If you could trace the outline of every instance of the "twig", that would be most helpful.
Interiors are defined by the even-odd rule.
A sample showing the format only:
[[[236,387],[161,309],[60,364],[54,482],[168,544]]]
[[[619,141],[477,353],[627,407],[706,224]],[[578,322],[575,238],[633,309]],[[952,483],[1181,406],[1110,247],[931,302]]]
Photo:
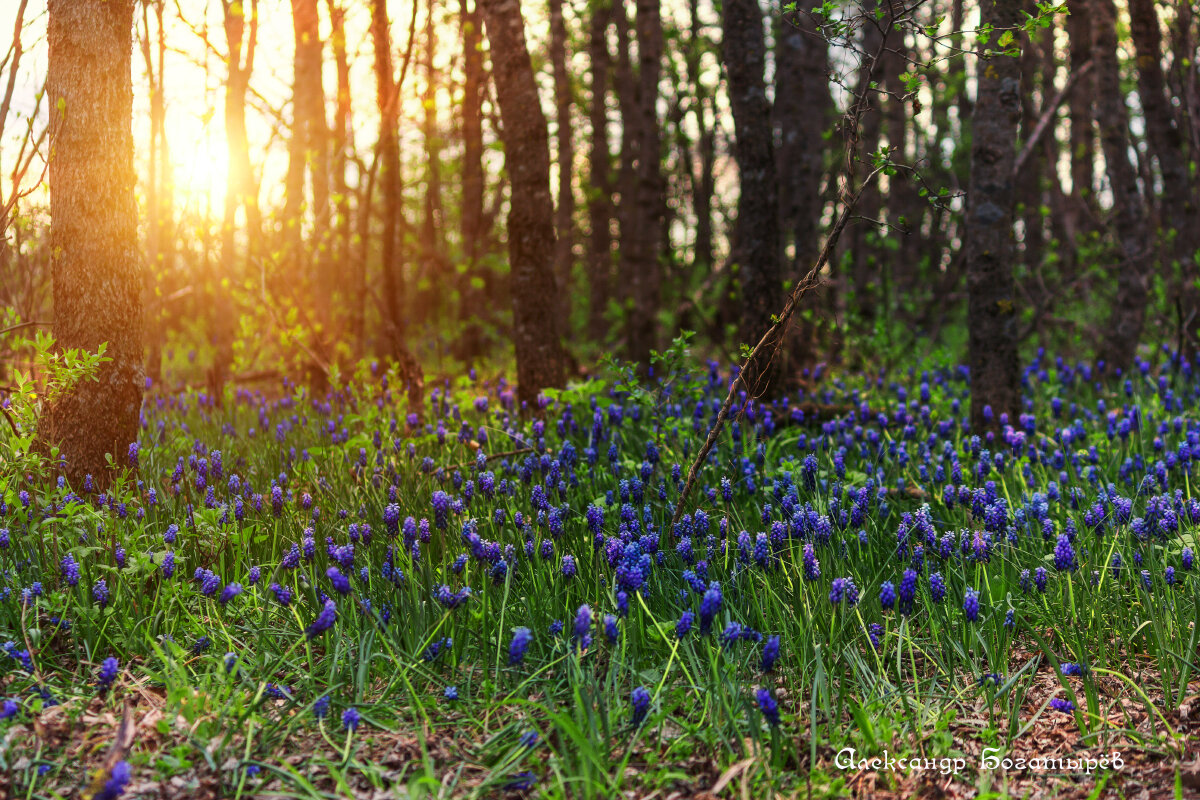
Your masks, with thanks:
[[[0,335],[2,335],[16,331],[27,327],[36,326],[44,326],[48,327],[52,325],[52,323],[48,321],[34,320],[19,323],[0,330]]]
[[[1011,174],[1013,180],[1016,180],[1045,132],[1050,126],[1057,111],[1075,84],[1091,70],[1093,62],[1089,60],[1082,65],[1079,69],[1070,75],[1062,87],[1044,110],[1014,162]]]
[[[784,333],[798,303],[809,291],[820,283],[819,274],[828,262],[861,197],[887,165],[876,165],[857,189],[851,192],[853,188],[859,128],[867,107],[867,99],[871,90],[871,81],[867,80],[849,106],[845,118],[846,145],[845,164],[840,191],[842,206],[814,265],[792,290],[780,314],[746,357],[733,379],[716,419],[711,427],[704,443],[689,467],[686,480],[675,508],[671,525],[673,530],[683,515],[688,495],[694,485],[698,472],[715,444],[740,386],[744,385],[747,368],[757,363],[758,357],[771,342],[773,346],[765,364],[755,369],[758,374],[766,374],[765,366],[774,358],[782,344]],[[869,64],[865,66],[868,77],[873,73],[886,46],[888,38],[898,18],[892,13],[883,29],[880,43]]]

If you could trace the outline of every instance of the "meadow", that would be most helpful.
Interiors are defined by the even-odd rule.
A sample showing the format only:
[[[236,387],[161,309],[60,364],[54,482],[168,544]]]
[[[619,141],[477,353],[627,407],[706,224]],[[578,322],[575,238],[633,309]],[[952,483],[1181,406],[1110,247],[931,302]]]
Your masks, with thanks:
[[[1200,363],[1164,349],[1125,374],[1040,354],[1023,368],[1024,413],[981,436],[969,430],[967,370],[954,365],[852,374],[806,372],[804,388],[768,405],[742,395],[673,527],[687,470],[724,399],[730,376],[717,365],[678,360],[644,381],[617,365],[521,409],[503,377],[465,374],[433,384],[415,408],[394,376],[367,362],[321,395],[294,383],[229,390],[221,402],[201,391],[149,387],[139,431],[107,493],[9,472],[0,507],[0,783],[8,797],[431,797],[1118,796],[1198,796],[1198,529],[1200,501],[1191,485],[1200,455]]]

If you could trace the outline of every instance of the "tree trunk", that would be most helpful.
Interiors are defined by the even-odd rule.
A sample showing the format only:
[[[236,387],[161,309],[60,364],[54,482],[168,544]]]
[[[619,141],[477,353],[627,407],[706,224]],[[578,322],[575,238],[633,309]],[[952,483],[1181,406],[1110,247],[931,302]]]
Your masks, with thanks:
[[[1124,369],[1132,363],[1144,324],[1145,308],[1148,298],[1147,275],[1150,252],[1146,212],[1138,183],[1137,171],[1129,159],[1128,112],[1121,86],[1117,55],[1116,10],[1112,0],[1091,0],[1094,68],[1096,78],[1095,113],[1113,200],[1112,224],[1123,258],[1116,268],[1115,282],[1116,294],[1101,347],[1101,357],[1112,367]]]
[[[129,445],[136,440],[144,385],[142,284],[137,236],[132,126],[132,0],[49,0],[47,92],[54,152],[49,171],[55,345],[61,350],[78,348],[94,353],[105,343],[107,359],[93,380],[81,381],[55,403],[42,418],[38,433],[42,448],[59,445],[63,472],[74,487],[81,490],[85,476],[91,474],[96,491],[105,491],[111,479],[105,456],[110,453],[115,465],[124,466]]]
[[[483,350],[483,330],[480,324],[481,310],[488,305],[485,296],[472,285],[482,269],[480,259],[485,250],[484,212],[483,121],[483,106],[487,78],[481,50],[482,22],[477,0],[469,6],[467,0],[460,0],[460,26],[464,56],[463,69],[464,74],[462,116],[463,161],[461,175],[462,206],[460,224],[463,250],[468,268],[459,290],[459,320],[464,329],[457,347],[461,358],[468,362],[480,356]]]
[[[555,218],[557,241],[554,262],[554,269],[562,303],[560,311],[560,331],[567,332],[569,328],[570,306],[568,299],[571,295],[570,284],[574,258],[574,223],[575,201],[573,186],[574,164],[574,149],[571,118],[573,104],[567,62],[567,32],[563,10],[563,0],[550,0],[550,57],[554,80],[556,132],[556,156],[558,168],[557,202]]]
[[[253,250],[261,232],[261,222],[257,206],[257,192],[251,173],[245,115],[246,97],[257,45],[257,0],[253,0],[247,5],[226,0],[222,4],[228,67],[224,108],[228,161],[223,214],[220,274],[213,277],[214,299],[212,320],[215,348],[214,361],[207,377],[208,389],[217,402],[221,401],[233,361],[235,314],[231,294],[232,287],[240,282],[236,248],[237,234],[237,210],[243,208],[246,220],[248,248]]]
[[[297,270],[308,259],[300,253],[304,241],[302,220],[305,194],[305,173],[310,177],[314,226],[311,234],[314,296],[318,319],[327,326],[331,310],[329,299],[336,282],[333,260],[328,256],[326,239],[329,228],[329,168],[328,135],[322,79],[322,42],[320,38],[317,0],[292,0],[294,43],[293,126],[289,149],[289,164],[287,178],[287,194],[284,222],[289,228],[292,264]]]
[[[1096,90],[1095,71],[1076,80],[1068,96],[1068,115],[1070,122],[1070,156],[1073,209],[1068,230],[1074,237],[1093,228],[1095,204],[1094,190],[1095,138],[1093,108]],[[1090,17],[1089,0],[1067,0],[1069,14],[1066,20],[1069,45],[1069,61],[1071,72],[1077,74],[1092,57],[1092,30]],[[1074,252],[1076,242],[1066,242],[1069,254]]]
[[[780,132],[777,161],[783,242],[793,245],[792,268],[807,270],[815,260],[820,245],[818,231],[822,207],[821,182],[825,164],[826,149],[824,135],[831,121],[833,106],[829,88],[828,45],[810,12],[785,12],[776,44],[775,119]]]
[[[441,279],[441,268],[444,262],[444,239],[442,225],[443,215],[441,193],[441,140],[438,128],[437,93],[437,74],[434,63],[436,40],[434,21],[435,2],[430,0],[426,17],[424,59],[425,86],[422,101],[423,112],[422,137],[425,149],[425,179],[424,208],[420,238],[420,277],[418,291],[423,297],[417,308],[413,309],[415,318],[428,322],[435,320],[442,304]]]
[[[328,8],[331,24],[331,46],[334,56],[337,83],[336,108],[332,130],[332,147],[331,186],[335,216],[329,247],[331,257],[339,272],[360,272],[353,265],[353,255],[351,229],[350,190],[346,174],[353,148],[352,89],[345,26],[346,7],[339,4],[337,0],[328,0]],[[355,297],[363,288],[339,281],[335,293],[339,307],[353,304]],[[362,355],[363,341],[353,338],[349,343],[351,353]],[[338,330],[344,330],[344,317],[335,321]]]
[[[383,192],[382,268],[384,303],[384,352],[397,362],[402,380],[406,383],[411,406],[418,405],[423,391],[423,374],[419,364],[405,344],[406,329],[403,302],[404,281],[398,246],[402,207],[398,135],[397,88],[392,66],[390,28],[385,0],[372,0],[370,30],[374,52],[374,65],[380,121],[379,141],[380,175]]]
[[[1011,174],[1016,156],[1017,132],[1021,114],[1021,86],[1020,59],[999,54],[979,63],[977,100],[973,113],[971,164],[966,215],[968,306],[968,341],[971,376],[971,421],[974,431],[998,427],[1003,413],[1015,424],[1021,405],[1013,269],[1014,188]],[[997,38],[1003,30],[1016,30],[1021,21],[1021,0],[998,0],[982,3],[982,24],[994,26]]]
[[[1162,67],[1162,40],[1160,22],[1153,0],[1129,0],[1130,28],[1137,54],[1139,96],[1145,119],[1146,137],[1159,168],[1163,187],[1162,206],[1165,239],[1171,243],[1170,251],[1176,263],[1172,284],[1180,287],[1177,298],[1184,326],[1183,335],[1186,346],[1194,351],[1197,341],[1197,327],[1200,323],[1200,303],[1195,284],[1200,277],[1195,256],[1200,247],[1200,209],[1191,181],[1180,126],[1167,97],[1166,80]]]
[[[518,400],[532,410],[542,389],[564,385],[563,356],[557,326],[558,293],[553,271],[554,233],[554,214],[549,175],[549,138],[546,119],[541,107],[525,36],[519,0],[481,0],[492,58],[494,79],[501,116],[506,168],[511,181],[511,196],[507,224],[508,246],[513,303],[514,337],[518,377]]]
[[[881,208],[880,190],[878,182],[863,193],[856,216],[861,217],[850,230],[849,249],[855,298],[859,314],[868,330],[872,329],[877,316],[886,316],[886,308],[890,302],[882,284],[883,271],[880,266],[876,244],[878,239],[877,222]],[[871,83],[878,80],[883,66],[873,58],[883,42],[882,32],[875,22],[869,21],[864,25],[861,46],[866,58],[860,68],[855,92],[856,96],[864,92]],[[862,117],[857,136],[857,147],[853,157],[870,162],[871,154],[878,150],[882,131],[882,117],[879,110],[878,96],[873,94]],[[861,13],[873,16],[878,0],[864,0]]]
[[[728,79],[729,97],[735,125],[736,143],[735,152],[739,175],[738,213],[732,249],[732,260],[737,266],[741,290],[742,316],[739,337],[744,343],[754,346],[771,324],[771,317],[781,311],[784,300],[780,260],[779,216],[770,103],[767,99],[763,75],[766,51],[763,34],[762,15],[756,0],[725,0],[723,7],[723,48]],[[781,355],[771,360],[772,347],[755,363],[747,364],[746,386],[753,395],[772,397],[778,392],[784,374]]]
[[[663,220],[666,214],[665,183],[661,169],[661,129],[657,113],[663,54],[663,30],[659,0],[637,0],[635,29],[638,48],[638,111],[640,118],[639,133],[636,212],[643,223],[636,230],[637,240],[631,247],[635,254],[633,279],[634,311],[631,323],[631,358],[639,364],[648,364],[651,350],[658,345],[658,321],[662,276],[660,260],[662,242]]]
[[[601,344],[607,339],[608,327],[606,315],[611,297],[612,257],[612,239],[611,224],[613,216],[611,161],[609,146],[607,97],[611,59],[607,38],[612,16],[611,4],[597,4],[592,11],[589,47],[591,70],[591,95],[589,109],[591,140],[589,156],[590,191],[587,196],[589,223],[588,272],[590,288],[588,327],[590,339]]]

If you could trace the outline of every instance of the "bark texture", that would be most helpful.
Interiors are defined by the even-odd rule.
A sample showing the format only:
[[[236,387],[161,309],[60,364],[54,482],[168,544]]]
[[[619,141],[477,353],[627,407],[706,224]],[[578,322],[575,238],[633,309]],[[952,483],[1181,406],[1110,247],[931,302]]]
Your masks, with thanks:
[[[1200,273],[1197,269],[1196,254],[1200,247],[1200,207],[1189,171],[1181,127],[1168,98],[1166,77],[1162,67],[1162,37],[1159,18],[1153,0],[1129,0],[1130,29],[1136,50],[1139,97],[1145,117],[1146,137],[1153,155],[1158,164],[1163,190],[1161,200],[1161,222],[1168,252],[1175,263],[1171,283],[1179,288],[1177,296],[1185,343],[1191,350],[1197,346],[1197,327],[1200,323],[1200,302],[1195,285]]]
[[[1096,78],[1095,114],[1113,201],[1111,225],[1123,257],[1116,265],[1114,280],[1116,291],[1100,353],[1109,366],[1124,369],[1131,364],[1144,326],[1145,308],[1148,299],[1147,276],[1150,253],[1146,211],[1139,188],[1137,168],[1129,160],[1128,112],[1121,86],[1117,55],[1116,10],[1112,0],[1091,0],[1094,66]]]
[[[607,310],[612,294],[612,235],[611,226],[614,210],[612,194],[611,157],[609,147],[607,99],[611,60],[607,39],[612,17],[611,5],[606,3],[593,8],[589,36],[589,58],[591,66],[591,94],[589,108],[590,141],[589,160],[590,185],[587,200],[589,221],[588,268],[590,295],[588,325],[590,336],[594,341],[605,342],[608,334]]]
[[[403,306],[403,279],[399,248],[399,235],[402,210],[397,111],[398,89],[392,68],[390,25],[387,15],[386,0],[372,0],[370,30],[374,52],[374,66],[380,121],[380,129],[377,146],[380,162],[380,177],[383,193],[382,267],[384,302],[383,317],[384,339],[383,352],[398,363],[401,376],[407,385],[410,403],[417,403],[423,392],[423,373],[417,361],[405,344],[405,314]]]
[[[1018,126],[1021,116],[1021,80],[1020,59],[998,54],[979,63],[979,86],[973,115],[971,159],[966,218],[968,307],[968,341],[971,376],[971,423],[976,431],[998,426],[1002,413],[1014,422],[1021,409],[1020,378],[1017,347],[1017,321],[1013,271],[1013,236],[1014,190],[1012,172],[1015,160]],[[998,30],[1016,28],[1021,22],[1021,0],[983,0],[982,23]]]
[[[562,0],[550,0],[550,25],[551,35],[550,54],[554,83],[556,133],[555,137],[558,174],[555,222],[557,241],[554,260],[554,270],[559,287],[562,304],[560,311],[560,331],[568,331],[570,305],[567,299],[570,295],[570,283],[573,264],[575,199],[573,186],[574,168],[574,150],[571,115],[573,104],[567,61],[567,31]]]
[[[767,99],[764,80],[765,46],[761,11],[756,0],[726,0],[723,4],[723,43],[728,79],[730,103],[735,125],[736,143],[735,151],[740,181],[736,223],[731,257],[737,266],[742,296],[741,340],[753,346],[771,325],[771,317],[781,311],[784,301],[780,260],[779,216],[770,103]],[[754,395],[775,395],[782,381],[782,356],[771,360],[772,348],[768,348],[758,362],[747,364],[746,384]]]
[[[564,385],[563,357],[557,324],[558,292],[552,264],[555,244],[553,204],[550,187],[548,126],[540,102],[524,32],[524,24],[518,0],[481,0],[492,59],[492,71],[501,116],[506,168],[512,185],[507,227],[519,400],[533,409],[541,389]]]
[[[54,317],[54,332],[60,349],[80,348],[94,353],[103,342],[111,361],[101,366],[95,380],[82,381],[56,403],[40,420],[39,438],[43,446],[59,445],[64,475],[79,490],[90,473],[97,491],[104,491],[111,479],[104,455],[111,454],[115,465],[125,465],[129,445],[136,440],[144,385],[141,257],[138,248],[133,155],[131,69],[133,0],[49,0],[48,40],[49,48],[47,84],[54,150],[49,169]]]

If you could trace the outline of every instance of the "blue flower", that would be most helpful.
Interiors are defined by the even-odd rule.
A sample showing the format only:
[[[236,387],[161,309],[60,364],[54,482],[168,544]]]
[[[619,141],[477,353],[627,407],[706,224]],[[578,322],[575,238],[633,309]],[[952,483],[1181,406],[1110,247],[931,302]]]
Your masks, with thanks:
[[[124,793],[131,779],[131,768],[127,761],[122,760],[116,763],[112,768],[101,790],[94,795],[94,800],[116,800]]]
[[[331,599],[325,601],[323,609],[316,619],[306,628],[306,637],[311,640],[316,638],[326,631],[333,627],[337,620],[337,610],[335,602]]]
[[[443,697],[448,701],[457,701],[459,697],[458,689],[454,686],[447,686],[443,692]]]
[[[351,732],[356,730],[361,721],[361,716],[357,709],[353,706],[346,709],[342,715],[342,721],[343,729]]]
[[[318,719],[322,719],[326,717],[330,709],[331,701],[330,696],[326,694],[317,699],[314,703],[312,709],[314,716]]]
[[[972,588],[967,588],[963,605],[963,609],[967,619],[972,622],[977,622],[980,609],[978,592]]]
[[[632,722],[635,726],[640,725],[648,713],[651,702],[651,697],[648,691],[643,687],[639,686],[633,690],[631,694],[632,716]]]
[[[529,645],[532,639],[532,633],[530,629],[526,627],[519,627],[515,629],[509,648],[509,665],[517,665],[522,663]]]
[[[536,730],[530,730],[521,735],[519,741],[519,745],[524,748],[531,749],[535,747],[539,740],[539,735]]]
[[[772,727],[777,727],[780,723],[780,714],[777,702],[768,689],[764,688],[759,688],[756,693],[756,703],[765,718]]]
[[[712,581],[702,597],[700,609],[700,634],[707,634],[711,629],[712,622],[722,606],[723,598],[720,583],[716,581]]]
[[[1056,697],[1051,699],[1049,703],[1050,707],[1059,712],[1070,714],[1074,712],[1075,706],[1071,701]]]
[[[761,668],[763,672],[769,672],[773,671],[775,664],[779,657],[780,653],[780,637],[776,634],[767,639],[763,646],[761,664]]]
[[[99,672],[97,685],[100,692],[103,693],[109,689],[119,673],[119,662],[117,658],[113,657],[108,657],[102,664]]]

